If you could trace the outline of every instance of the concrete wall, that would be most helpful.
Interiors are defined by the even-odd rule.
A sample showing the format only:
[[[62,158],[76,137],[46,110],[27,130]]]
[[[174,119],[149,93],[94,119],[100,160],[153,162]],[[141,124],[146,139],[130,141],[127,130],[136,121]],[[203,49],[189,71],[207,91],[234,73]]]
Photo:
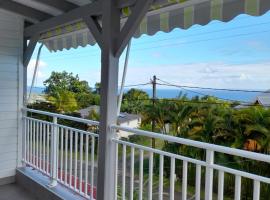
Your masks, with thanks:
[[[0,180],[4,178],[14,176],[16,167],[20,165],[21,156],[22,140],[21,116],[20,111],[22,107],[23,69],[22,64],[23,38],[23,18],[0,9]]]

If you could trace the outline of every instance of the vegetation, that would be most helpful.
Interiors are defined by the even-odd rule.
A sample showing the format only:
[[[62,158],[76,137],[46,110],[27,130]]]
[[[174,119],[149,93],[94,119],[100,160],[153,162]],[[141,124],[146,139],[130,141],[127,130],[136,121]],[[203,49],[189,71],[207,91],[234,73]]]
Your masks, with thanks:
[[[99,105],[100,100],[100,96],[98,95],[96,91],[92,91],[92,89],[89,85],[87,81],[81,81],[77,75],[74,76],[72,73],[68,73],[65,71],[61,72],[52,72],[51,76],[44,82],[45,89],[44,91],[47,96],[48,101],[54,103],[57,108],[57,112],[67,113],[72,112],[81,108],[84,108],[91,105]]]
[[[136,89],[130,89],[123,97],[122,112],[127,112],[135,114],[140,114],[144,117],[140,128],[146,130],[151,130],[151,123],[154,119],[156,123],[155,131],[164,134],[210,143],[266,154],[270,154],[270,109],[255,105],[248,108],[237,110],[235,106],[237,102],[233,103],[206,96],[201,98],[197,97],[190,99],[183,95],[179,95],[178,99],[165,99],[157,100],[154,106],[149,96],[146,92]],[[77,75],[75,77],[72,73],[62,72],[53,72],[50,78],[44,82],[47,102],[31,104],[31,108],[68,114],[74,116],[78,116],[77,110],[92,105],[99,105],[100,99],[100,84],[97,83],[94,90],[90,88],[86,81],[81,81]],[[222,154],[217,154],[215,158],[215,162],[228,167],[270,177],[269,165],[265,163],[248,160]],[[161,141],[156,141],[156,148],[167,151],[172,153],[184,155],[201,160],[205,160],[205,151],[173,143]],[[250,180],[242,179],[242,193],[243,199],[248,199],[252,196],[253,184]],[[234,177],[225,173],[225,194],[234,194]],[[195,180],[195,166],[189,165],[188,170],[189,175],[188,182],[190,186],[194,186]],[[151,142],[143,137],[132,136],[128,140],[144,145],[150,146]],[[261,199],[268,199],[269,187],[262,184],[261,193]],[[170,161],[166,158],[164,164],[164,172],[165,178],[169,178]],[[177,160],[176,177],[181,181],[182,174],[181,163]],[[86,129],[85,125],[74,122],[63,121],[62,123],[75,127]],[[89,116],[89,119],[99,120],[99,114],[92,111]],[[158,175],[158,156],[155,159],[155,174]],[[216,182],[218,176],[216,172],[214,177]],[[215,185],[213,190],[217,191],[217,186]],[[204,177],[204,169],[201,176]]]

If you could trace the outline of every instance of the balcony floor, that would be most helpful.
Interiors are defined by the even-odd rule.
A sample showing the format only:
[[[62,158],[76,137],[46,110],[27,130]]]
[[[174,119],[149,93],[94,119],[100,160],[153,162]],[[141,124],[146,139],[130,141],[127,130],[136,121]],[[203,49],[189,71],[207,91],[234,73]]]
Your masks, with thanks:
[[[16,184],[8,184],[10,185],[6,185],[0,186],[0,200],[34,200],[37,198],[34,198],[31,194]]]

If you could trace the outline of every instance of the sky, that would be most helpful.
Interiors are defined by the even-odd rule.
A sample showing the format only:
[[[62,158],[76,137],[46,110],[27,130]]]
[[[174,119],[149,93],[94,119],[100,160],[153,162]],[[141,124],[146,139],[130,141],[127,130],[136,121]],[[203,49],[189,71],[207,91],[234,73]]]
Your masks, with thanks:
[[[259,17],[253,17],[245,15],[240,15],[233,20],[227,23],[217,21],[213,21],[207,25],[203,26],[195,25],[188,30],[176,29],[169,33],[159,32],[153,36],[148,36],[144,35],[137,39],[132,39],[132,43],[126,82],[126,85],[148,83],[153,75],[163,80],[174,84],[192,86],[237,89],[250,89],[263,90],[270,89],[270,11],[264,15]],[[101,69],[100,56],[100,51],[98,45],[92,46],[87,47],[61,51],[54,53],[49,52],[45,46],[42,51],[38,74],[34,87],[42,87],[44,82],[50,75],[52,71],[65,71],[78,74],[81,80],[87,80],[92,88],[96,82],[100,82],[100,73]],[[33,75],[35,60],[37,52],[37,47],[35,52],[29,65],[28,76],[28,85],[30,85]],[[125,51],[120,60],[119,80],[121,79],[123,68]],[[165,86],[158,86],[161,88],[168,88]]]

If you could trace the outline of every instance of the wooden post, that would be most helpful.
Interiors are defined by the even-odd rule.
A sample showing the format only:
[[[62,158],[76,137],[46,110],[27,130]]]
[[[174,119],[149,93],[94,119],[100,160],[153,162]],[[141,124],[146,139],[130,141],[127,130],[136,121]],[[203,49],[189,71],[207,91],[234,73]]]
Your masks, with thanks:
[[[115,194],[116,160],[115,156],[116,152],[116,144],[111,140],[116,137],[116,133],[114,130],[110,129],[110,125],[116,124],[117,120],[117,105],[118,83],[119,57],[115,55],[115,39],[119,35],[120,31],[120,11],[116,5],[116,1],[103,1],[102,10],[103,8],[102,27],[102,45],[101,72],[101,94],[100,115],[101,113],[100,123],[98,163],[98,171],[97,194],[97,200],[107,200],[114,199]]]

